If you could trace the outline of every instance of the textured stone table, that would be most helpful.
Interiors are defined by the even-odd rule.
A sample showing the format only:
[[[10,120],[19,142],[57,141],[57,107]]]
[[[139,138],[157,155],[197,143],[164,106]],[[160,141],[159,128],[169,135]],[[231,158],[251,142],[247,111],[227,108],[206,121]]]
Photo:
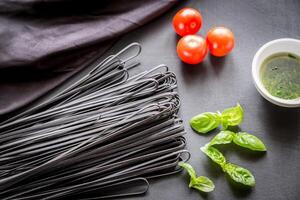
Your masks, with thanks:
[[[116,46],[120,47],[132,41],[140,42],[144,48],[141,56],[142,68],[148,69],[157,64],[165,63],[177,74],[180,96],[182,101],[181,116],[185,120],[187,135],[187,149],[193,154],[190,162],[195,168],[199,175],[206,175],[214,181],[216,188],[214,192],[207,195],[200,194],[194,190],[187,189],[187,177],[183,174],[176,175],[158,180],[151,181],[151,186],[146,196],[137,197],[132,199],[159,200],[182,200],[186,199],[193,200],[203,199],[226,200],[242,199],[253,200],[293,200],[300,199],[300,109],[286,109],[275,106],[263,99],[256,90],[252,82],[251,73],[251,64],[253,56],[260,46],[269,41],[278,38],[289,37],[300,39],[300,1],[294,0],[269,1],[255,0],[250,1],[232,0],[196,0],[182,3],[158,19],[138,30],[129,34],[121,39]],[[240,128],[258,136],[264,141],[268,149],[267,154],[258,154],[249,152],[233,146],[221,148],[229,161],[243,166],[252,171],[256,178],[256,187],[250,191],[239,190],[230,184],[219,167],[216,166],[198,149],[213,137],[217,131],[205,136],[199,135],[192,131],[188,124],[188,120],[193,116],[202,112],[219,110],[235,105],[238,101],[245,108],[245,118]],[[193,7],[201,11],[204,22],[200,34],[204,35],[211,27],[223,25],[232,29],[236,38],[236,47],[230,55],[224,58],[215,58],[208,56],[204,62],[197,66],[189,66],[182,63],[178,60],[175,49],[178,38],[173,31],[171,26],[172,18],[176,11],[185,6]]]
[[[126,35],[119,40],[112,49],[117,50],[132,42],[141,42],[143,49],[140,59],[143,64],[131,73],[136,73],[163,63],[167,64],[173,72],[177,74],[180,95],[182,102],[180,114],[184,121],[186,126],[187,149],[191,152],[192,156],[190,162],[195,168],[199,175],[204,175],[209,177],[214,181],[216,188],[214,192],[207,195],[189,189],[187,185],[187,175],[179,174],[156,180],[151,180],[151,186],[147,194],[130,199],[135,200],[139,199],[150,200],[196,200],[200,199],[217,200],[233,200],[237,199],[256,200],[295,200],[300,199],[300,109],[286,109],[275,106],[263,99],[256,90],[252,82],[251,73],[251,64],[253,56],[260,46],[269,41],[277,38],[290,37],[300,39],[300,0],[253,0],[249,1],[235,0],[192,0],[183,2],[158,19],[139,29]],[[250,191],[236,189],[227,179],[219,167],[215,165],[200,151],[200,147],[206,143],[215,135],[217,131],[211,133],[204,136],[196,134],[188,125],[188,121],[192,116],[205,111],[217,111],[234,105],[238,102],[243,106],[245,111],[245,117],[240,129],[259,136],[265,143],[268,149],[266,154],[255,153],[232,146],[223,146],[221,150],[229,161],[240,165],[252,171],[256,178],[256,187]],[[236,38],[236,47],[230,55],[224,58],[216,58],[208,56],[204,62],[197,66],[188,66],[179,61],[175,51],[178,38],[172,28],[172,18],[176,11],[185,6],[191,7],[201,10],[204,22],[200,34],[204,35],[211,27],[223,25],[232,29]],[[85,73],[88,69],[77,76],[74,80]]]

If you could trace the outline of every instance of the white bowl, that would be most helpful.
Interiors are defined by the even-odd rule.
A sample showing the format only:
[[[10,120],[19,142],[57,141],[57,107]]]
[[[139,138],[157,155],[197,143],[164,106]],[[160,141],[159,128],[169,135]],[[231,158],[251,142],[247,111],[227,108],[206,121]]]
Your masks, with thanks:
[[[287,52],[295,54],[299,56],[300,56],[300,40],[288,38],[283,38],[281,39],[277,39],[269,42],[263,45],[256,53],[253,59],[252,64],[252,75],[254,82],[255,85],[258,91],[264,98],[270,102],[283,107],[300,107],[300,98],[289,100],[279,98],[271,95],[265,88],[260,79],[260,68],[264,60],[271,55],[276,53]]]

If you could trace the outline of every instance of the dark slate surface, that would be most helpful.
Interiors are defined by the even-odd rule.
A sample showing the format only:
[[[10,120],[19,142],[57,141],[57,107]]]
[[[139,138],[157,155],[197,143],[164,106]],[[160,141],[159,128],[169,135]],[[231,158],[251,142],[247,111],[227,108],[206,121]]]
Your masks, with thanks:
[[[260,46],[273,39],[288,37],[300,39],[300,1],[294,0],[277,1],[263,0],[250,1],[232,0],[221,1],[213,0],[197,0],[185,2],[176,7],[162,17],[125,37],[115,46],[120,47],[135,40],[141,43],[143,47],[141,58],[143,65],[139,70],[148,69],[157,64],[165,63],[177,74],[180,95],[182,100],[181,117],[185,120],[187,135],[187,149],[193,154],[190,162],[195,168],[199,175],[204,175],[209,177],[215,182],[216,188],[214,192],[207,195],[201,194],[187,187],[187,177],[183,174],[152,181],[151,186],[146,196],[137,197],[132,199],[159,200],[181,200],[185,199],[194,200],[202,199],[227,200],[241,199],[254,200],[293,200],[300,199],[300,109],[286,109],[275,106],[263,99],[256,90],[252,82],[251,71],[251,64],[253,56]],[[243,166],[252,171],[256,178],[257,186],[251,191],[237,189],[230,183],[218,167],[212,164],[199,149],[213,137],[217,131],[211,133],[205,136],[199,135],[192,131],[188,124],[188,120],[193,116],[204,111],[217,111],[235,105],[238,101],[245,108],[245,118],[240,127],[243,131],[247,131],[260,137],[265,143],[268,149],[267,154],[256,154],[232,146],[221,149],[229,161]],[[182,63],[178,60],[175,49],[178,38],[173,31],[171,25],[172,17],[180,7],[188,6],[199,9],[203,16],[204,24],[200,32],[203,36],[213,26],[223,25],[232,29],[236,38],[236,47],[230,55],[222,59],[208,56],[202,64],[195,66],[189,66]]]
[[[214,192],[207,195],[187,188],[187,177],[184,173],[151,181],[151,186],[147,194],[129,199],[136,200],[196,200],[200,199],[217,200],[233,200],[237,199],[256,200],[296,200],[300,198],[300,109],[288,109],[275,106],[263,99],[256,90],[252,82],[251,73],[251,64],[253,56],[260,46],[269,41],[277,38],[290,37],[300,39],[300,0],[254,0],[250,1],[234,0],[196,0],[183,2],[161,17],[149,24],[123,37],[114,47],[111,52],[116,51],[130,43],[136,41],[142,43],[143,49],[140,59],[143,64],[132,73],[140,72],[146,69],[150,69],[158,64],[165,63],[177,74],[180,95],[182,100],[181,117],[185,120],[187,135],[187,149],[193,154],[190,162],[195,168],[199,175],[204,175],[209,177],[215,182],[216,188]],[[252,171],[256,178],[256,187],[251,190],[241,190],[230,183],[220,169],[215,165],[200,151],[200,147],[207,143],[217,132],[217,130],[205,136],[199,135],[192,131],[188,124],[188,120],[193,116],[201,112],[221,110],[234,105],[238,102],[243,106],[245,111],[244,121],[239,128],[243,130],[256,135],[264,141],[268,149],[266,154],[255,153],[232,146],[221,147],[221,150],[230,162],[238,164]],[[205,35],[210,27],[222,25],[227,26],[234,32],[236,39],[236,47],[230,55],[221,59],[208,56],[202,64],[194,66],[189,66],[181,63],[177,57],[175,49],[178,38],[171,27],[172,17],[176,11],[185,6],[196,8],[201,11],[204,21],[200,34]]]

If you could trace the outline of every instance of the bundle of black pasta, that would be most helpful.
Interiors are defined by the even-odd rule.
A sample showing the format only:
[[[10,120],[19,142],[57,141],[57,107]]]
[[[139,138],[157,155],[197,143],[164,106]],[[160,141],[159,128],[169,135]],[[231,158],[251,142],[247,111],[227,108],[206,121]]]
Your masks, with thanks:
[[[183,159],[188,152],[184,149],[185,144],[183,123],[177,115],[180,104],[178,94],[173,90],[177,87],[175,75],[164,65],[159,66],[150,71],[146,71],[131,77],[127,71],[137,63],[127,64],[140,53],[140,44],[133,43],[115,55],[110,56],[100,63],[96,63],[94,69],[86,76],[53,98],[38,106],[0,124],[0,195],[1,199],[94,199],[125,196],[145,193],[149,185],[147,179],[172,174],[178,172],[177,163]],[[137,48],[137,54],[126,59],[121,58],[122,54],[126,53],[132,48]]]

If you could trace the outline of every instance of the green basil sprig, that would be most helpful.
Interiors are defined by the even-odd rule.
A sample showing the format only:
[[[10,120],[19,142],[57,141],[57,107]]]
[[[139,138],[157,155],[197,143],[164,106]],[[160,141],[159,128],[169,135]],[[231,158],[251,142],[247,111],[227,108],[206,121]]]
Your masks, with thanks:
[[[218,164],[222,167],[226,164],[226,159],[222,153],[217,149],[211,146],[207,145],[203,146],[205,147],[201,147],[201,151],[205,153],[212,161]]]
[[[192,128],[196,131],[200,133],[206,133],[212,130],[217,128],[221,123],[221,118],[220,114],[211,112],[206,112],[204,113],[203,113],[193,117],[190,121],[190,124]]]
[[[178,165],[184,169],[186,170],[189,175],[191,180],[194,179],[196,179],[196,175],[197,176],[195,171],[193,167],[189,164],[184,162],[179,162]]]
[[[235,137],[235,133],[231,131],[225,130],[226,131],[222,131],[215,136],[210,142],[209,144],[210,146],[220,144],[228,144],[232,142],[234,137]]]
[[[201,176],[197,177],[196,173],[192,166],[190,164],[182,162],[179,162],[178,165],[183,168],[187,171],[190,177],[190,179],[189,188],[193,188],[203,192],[209,192],[213,191],[215,187],[213,182],[208,178],[204,176]]]
[[[236,144],[242,147],[247,148],[254,151],[265,151],[267,150],[264,144],[260,139],[255,136],[245,132],[241,132],[235,133],[231,131],[225,130],[227,131],[222,131],[215,136],[208,145],[210,146],[218,144],[228,144],[232,142],[232,141]]]
[[[236,126],[242,122],[244,113],[243,109],[238,103],[237,106],[226,109],[221,113],[219,112],[216,113],[212,112],[206,112],[195,116],[190,120],[190,124],[193,129],[199,133],[206,133],[217,128],[221,124],[224,130],[228,128],[228,126]]]
[[[226,163],[226,160],[224,156],[220,151],[213,147],[208,145],[203,146],[201,149],[211,160],[220,165],[220,166],[224,172],[228,174],[231,178],[232,179],[236,182],[243,184],[247,186],[253,187],[255,184],[255,179],[251,172],[248,170],[237,165],[230,163]]]
[[[243,184],[247,186],[254,187],[255,185],[255,179],[251,172],[248,170],[237,165],[230,163],[226,163],[223,167],[223,169],[231,178],[232,179],[236,182]]]
[[[236,133],[233,139],[233,142],[238,145],[242,147],[250,149],[256,151],[265,151],[267,150],[264,144],[260,139],[255,136],[245,132],[238,132],[240,133]]]
[[[190,185],[188,186],[191,187],[203,192],[211,192],[213,191],[215,187],[213,182],[208,178],[204,176],[201,176],[197,177],[198,178],[192,180]]]
[[[241,104],[237,104],[237,106],[230,108],[226,109],[221,113],[222,119],[222,123],[223,129],[227,129],[228,126],[235,126],[239,125],[242,122],[244,114],[243,108],[239,105]]]

